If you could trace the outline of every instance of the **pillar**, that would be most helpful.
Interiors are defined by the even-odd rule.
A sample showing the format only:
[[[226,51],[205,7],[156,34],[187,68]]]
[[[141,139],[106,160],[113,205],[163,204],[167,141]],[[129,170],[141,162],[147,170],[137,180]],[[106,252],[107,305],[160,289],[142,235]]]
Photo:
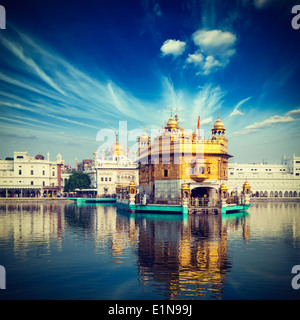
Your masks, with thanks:
[[[243,203],[248,204],[250,203],[251,188],[247,180],[246,180],[244,184],[243,185],[243,193],[245,202]]]
[[[228,195],[228,189],[224,183],[222,183],[220,187],[220,195],[222,206],[224,206],[228,203],[226,203]]]
[[[133,180],[132,180],[129,185],[129,204],[135,204],[136,187],[136,186]]]
[[[187,183],[184,183],[181,188],[181,198],[184,199],[184,198],[189,199],[190,195],[190,189]]]

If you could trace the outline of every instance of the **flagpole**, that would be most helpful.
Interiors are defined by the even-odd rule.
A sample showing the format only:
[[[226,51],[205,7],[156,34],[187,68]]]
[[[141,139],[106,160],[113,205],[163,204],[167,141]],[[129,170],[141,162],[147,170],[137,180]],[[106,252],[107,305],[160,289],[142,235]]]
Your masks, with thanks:
[[[198,137],[200,140],[200,114],[198,117],[198,126],[197,124],[198,132]]]

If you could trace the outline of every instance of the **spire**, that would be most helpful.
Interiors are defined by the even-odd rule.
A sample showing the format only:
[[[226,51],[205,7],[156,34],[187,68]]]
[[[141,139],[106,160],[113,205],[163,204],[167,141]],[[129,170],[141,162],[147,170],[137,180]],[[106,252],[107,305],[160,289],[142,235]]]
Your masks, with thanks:
[[[175,120],[178,122],[178,108],[176,108]]]

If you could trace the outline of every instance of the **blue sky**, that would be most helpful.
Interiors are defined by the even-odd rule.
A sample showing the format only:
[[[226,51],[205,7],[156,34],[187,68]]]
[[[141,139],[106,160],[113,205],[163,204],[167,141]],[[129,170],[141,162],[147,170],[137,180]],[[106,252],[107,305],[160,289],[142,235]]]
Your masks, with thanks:
[[[299,154],[300,84],[300,29],[294,30],[290,24],[294,15],[290,12],[297,1],[279,0],[184,0],[180,1],[152,0],[103,1],[89,0],[84,2],[64,0],[23,1],[1,1],[6,10],[6,29],[0,31],[0,158],[13,155],[13,151],[27,151],[33,156],[40,152],[44,154],[49,152],[52,160],[60,152],[65,162],[74,166],[75,158],[81,159],[92,158],[92,153],[103,143],[96,140],[97,132],[102,129],[118,129],[119,121],[127,121],[128,130],[145,127],[148,132],[153,128],[160,128],[169,117],[171,108],[177,110],[181,126],[194,130],[199,114],[206,138],[210,137],[211,129],[219,111],[229,142],[229,151],[234,157],[232,161],[241,162],[259,162],[264,159],[270,163],[279,162],[283,155]]]

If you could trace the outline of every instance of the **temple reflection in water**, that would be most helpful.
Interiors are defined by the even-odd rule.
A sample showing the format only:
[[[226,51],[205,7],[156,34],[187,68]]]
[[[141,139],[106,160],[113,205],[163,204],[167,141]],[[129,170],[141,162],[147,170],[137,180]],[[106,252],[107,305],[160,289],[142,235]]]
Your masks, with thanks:
[[[0,239],[6,239],[13,238],[14,246],[14,252],[17,258],[24,261],[30,258],[30,252],[33,244],[40,246],[41,254],[50,254],[52,250],[64,251],[64,238],[66,232],[72,232],[75,236],[92,241],[95,254],[108,254],[111,258],[111,263],[123,263],[130,259],[134,259],[138,268],[138,279],[145,291],[153,290],[169,299],[180,297],[202,296],[209,294],[217,297],[222,295],[222,290],[226,275],[230,268],[227,253],[227,223],[222,225],[222,216],[197,216],[184,220],[181,215],[177,216],[143,215],[131,215],[117,211],[114,206],[85,206],[54,204],[17,204],[6,207],[2,206],[1,211],[6,211],[5,218],[1,220]]]
[[[76,250],[75,254],[89,267],[98,269],[99,265],[106,270],[118,270],[119,279],[107,278],[106,274],[95,271],[100,281],[113,282],[118,286],[127,281],[127,271],[131,272],[129,281],[135,283],[134,290],[146,296],[153,296],[165,299],[222,299],[230,275],[233,267],[232,244],[241,241],[247,246],[252,241],[252,237],[257,239],[280,237],[288,231],[292,238],[291,246],[297,248],[300,242],[299,227],[299,219],[295,218],[295,213],[299,208],[299,204],[265,204],[253,206],[256,211],[255,219],[246,214],[224,216],[196,215],[184,218],[180,215],[157,215],[127,214],[110,205],[87,205],[63,204],[57,203],[48,203],[0,205],[0,244],[3,249],[9,243],[16,260],[20,262],[35,261],[32,254],[41,258],[48,258],[50,263],[58,255],[66,261],[72,260],[74,246]]]

